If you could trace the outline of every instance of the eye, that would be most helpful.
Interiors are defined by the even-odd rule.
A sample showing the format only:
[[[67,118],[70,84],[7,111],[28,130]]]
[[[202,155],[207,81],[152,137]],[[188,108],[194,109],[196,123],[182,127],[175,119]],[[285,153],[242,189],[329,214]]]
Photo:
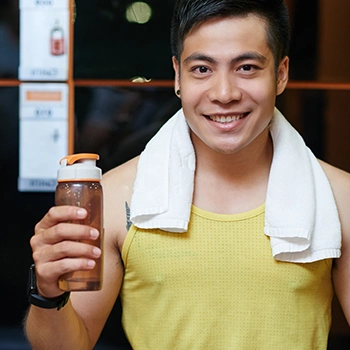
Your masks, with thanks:
[[[193,71],[200,74],[205,74],[209,72],[209,69],[207,67],[203,66],[196,66],[198,67],[194,67]]]
[[[239,67],[238,68],[237,72],[241,73],[244,76],[250,77],[250,76],[254,77],[257,72],[257,71],[261,69],[262,68],[258,68],[260,67],[253,64],[244,64]]]
[[[253,70],[254,68],[254,66],[253,65],[245,64],[247,65],[242,65],[244,66],[240,67],[240,70],[248,72]]]

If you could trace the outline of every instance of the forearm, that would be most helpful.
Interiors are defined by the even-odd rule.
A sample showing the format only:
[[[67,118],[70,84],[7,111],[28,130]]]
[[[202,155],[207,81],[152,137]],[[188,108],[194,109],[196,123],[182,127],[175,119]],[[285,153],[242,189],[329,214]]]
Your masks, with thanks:
[[[70,300],[63,308],[58,311],[55,309],[44,309],[33,306],[29,308],[25,321],[25,329],[27,337],[31,345],[33,350],[56,350],[69,350],[74,349],[85,350],[92,349],[94,344],[92,344],[87,330],[83,322],[72,306]]]

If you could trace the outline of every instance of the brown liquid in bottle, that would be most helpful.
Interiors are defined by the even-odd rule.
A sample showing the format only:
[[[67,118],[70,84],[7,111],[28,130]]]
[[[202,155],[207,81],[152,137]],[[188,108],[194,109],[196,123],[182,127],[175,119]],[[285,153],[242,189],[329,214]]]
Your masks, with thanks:
[[[99,181],[68,182],[62,182],[57,185],[55,199],[56,205],[70,205],[82,207],[86,209],[88,213],[87,217],[84,220],[73,222],[74,223],[87,225],[96,228],[100,233],[99,239],[92,241],[85,241],[83,242],[97,246],[103,251],[103,227],[102,188]],[[100,258],[96,260],[96,265],[92,270],[84,271],[78,271],[66,274],[60,277],[58,282],[59,288],[65,291],[85,291],[100,290],[102,287],[103,265],[103,253]]]

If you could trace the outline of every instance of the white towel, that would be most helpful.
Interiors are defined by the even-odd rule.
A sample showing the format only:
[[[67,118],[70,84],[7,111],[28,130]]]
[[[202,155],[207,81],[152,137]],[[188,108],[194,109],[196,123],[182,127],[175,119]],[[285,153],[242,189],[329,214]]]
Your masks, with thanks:
[[[301,137],[279,111],[275,108],[270,130],[273,141],[274,151],[267,192],[265,208],[265,234],[269,236],[273,255],[276,260],[292,262],[311,262],[327,258],[336,258],[340,256],[341,240],[341,228],[337,209],[331,188],[327,178],[317,159],[306,145]],[[189,130],[181,108],[173,117],[169,119],[147,145],[141,154],[131,204],[131,220],[135,226],[142,228],[156,228],[179,233],[187,230],[191,210],[195,165],[195,155],[189,134]]]

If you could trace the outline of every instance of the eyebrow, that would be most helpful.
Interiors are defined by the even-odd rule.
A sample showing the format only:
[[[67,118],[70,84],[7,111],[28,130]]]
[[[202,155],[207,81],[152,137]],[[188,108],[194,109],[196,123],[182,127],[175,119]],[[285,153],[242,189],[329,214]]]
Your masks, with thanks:
[[[231,60],[231,64],[242,62],[242,61],[251,59],[261,61],[259,62],[264,63],[268,60],[267,59],[266,57],[258,53],[253,51],[254,52],[247,52],[240,55],[239,55]],[[200,60],[198,61],[205,61],[213,64],[217,63],[217,60],[212,57],[206,55],[201,53],[194,53],[184,59],[184,63]]]

